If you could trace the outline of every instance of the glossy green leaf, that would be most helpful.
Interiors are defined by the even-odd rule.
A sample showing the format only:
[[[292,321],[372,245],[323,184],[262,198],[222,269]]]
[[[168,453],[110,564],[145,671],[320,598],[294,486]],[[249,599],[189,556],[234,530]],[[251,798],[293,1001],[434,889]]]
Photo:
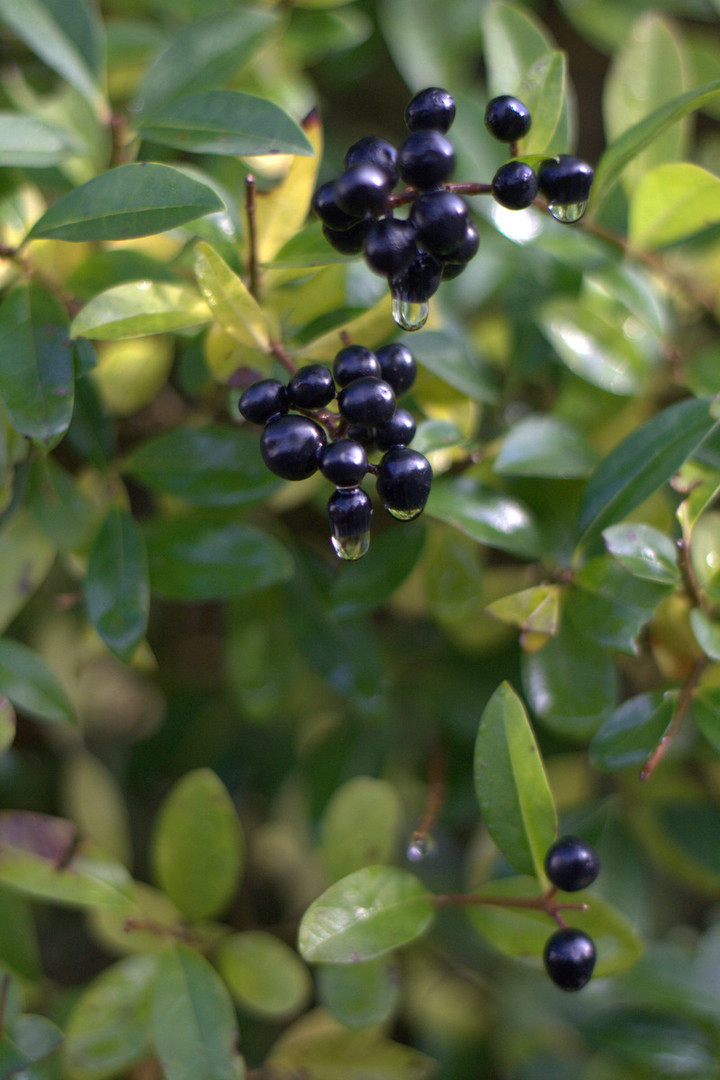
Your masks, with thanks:
[[[187,600],[203,600],[237,596],[259,591],[290,577],[293,567],[290,553],[275,538],[253,527],[237,521],[221,521],[216,524],[205,514],[193,513],[183,516],[169,517],[150,522],[145,530],[149,559],[151,586],[154,591],[168,599]]]
[[[68,428],[73,410],[73,356],[69,337],[68,320],[64,310],[52,295],[39,286],[22,284],[8,294],[0,308],[0,394],[16,430],[48,447],[55,445]]]
[[[647,761],[652,752],[661,740],[672,720],[677,704],[677,694],[658,692],[639,694],[627,700],[604,722],[594,736],[590,745],[590,759],[595,767],[611,771],[639,765]]]
[[[32,464],[28,488],[28,507],[38,524],[53,544],[63,550],[83,550],[89,547],[100,524],[102,509],[87,497],[73,476],[68,472],[51,456],[38,458]]]
[[[158,882],[180,910],[193,920],[210,918],[222,913],[228,905],[237,887],[244,863],[244,837],[236,811],[227,790],[215,773],[205,768],[189,772],[173,788],[163,804],[155,828],[152,845],[152,857]]]
[[[407,523],[402,530],[388,529],[373,537],[372,543],[373,559],[363,559],[340,566],[332,584],[332,610],[340,619],[349,618],[360,613],[369,613],[388,600],[395,590],[408,576],[417,562],[423,549],[427,529],[422,521]]]
[[[653,417],[625,438],[599,465],[591,476],[583,497],[579,524],[580,544],[586,545],[608,526],[625,518],[630,512],[667,482],[714,428],[716,423],[710,412],[709,399],[687,399],[671,405]]]
[[[529,558],[536,556],[539,549],[539,539],[536,526],[530,513],[516,498],[498,492],[467,475],[453,480],[438,480],[433,485],[426,510],[430,516],[435,517],[455,527],[468,536],[482,544]]]
[[[76,385],[75,406],[71,424],[67,434],[67,441],[76,453],[83,459],[101,469],[106,469],[115,452],[116,446],[116,434],[115,421],[102,401],[92,377],[78,380]]]
[[[557,630],[560,612],[560,587],[554,584],[534,586],[516,593],[509,594],[489,604],[486,609],[488,613],[503,621],[519,627],[526,632],[553,635]]]
[[[407,944],[421,935],[432,922],[435,910],[430,894],[414,874],[396,867],[376,866],[361,869],[336,882],[311,904],[302,918],[299,931],[299,952],[309,962],[351,963],[372,959]]]
[[[122,240],[159,233],[223,208],[222,202],[212,189],[170,166],[144,162],[119,166],[97,176],[59,198],[32,228],[29,237],[77,241]]]
[[[3,1030],[0,1034],[0,1076],[1,1080],[22,1074],[51,1056],[61,1046],[64,1037],[60,1028],[46,1017],[30,1014],[23,1014],[17,1018],[8,1030]]]
[[[545,854],[557,835],[557,815],[538,747],[523,704],[509,683],[505,682],[498,687],[483,711],[476,738],[474,753],[474,785],[485,823],[494,841],[509,863],[520,872],[536,876],[542,884],[545,880],[543,865]]]
[[[652,1008],[641,1002],[627,1006],[610,1008],[601,1015],[597,1015],[588,1027],[589,1037],[601,1042],[615,1061],[628,1063],[635,1075],[658,1076],[666,1071],[668,1061],[679,1062],[676,1075],[692,1078],[711,1077],[716,1063],[716,1049],[712,1037],[702,1024],[696,1023],[678,1014],[675,1008],[666,1009]]]
[[[322,834],[321,851],[324,863],[331,878],[337,880],[362,867],[390,862],[394,854],[402,817],[402,807],[398,790],[387,781],[368,777],[354,777],[336,790],[326,808],[321,823]]]
[[[504,0],[498,0],[485,6],[482,18],[485,60],[488,71],[488,97],[506,93],[519,93],[522,78],[531,66],[550,50],[553,44],[546,32],[529,13]]]
[[[586,890],[572,894],[571,902],[588,905],[588,910],[567,912],[565,916],[572,926],[581,929],[592,937],[596,945],[597,959],[593,977],[613,975],[636,963],[642,952],[642,943],[638,934],[620,912],[593,892]],[[467,915],[473,925],[488,941],[492,946],[514,957],[520,957],[540,968],[542,962],[542,955],[545,944],[553,928],[544,911],[487,904],[467,906]],[[538,896],[537,882],[528,878],[508,878],[488,883],[478,894],[501,898],[510,897],[524,898]]]
[[[637,577],[662,584],[672,586],[679,584],[680,575],[677,563],[677,551],[671,539],[664,533],[652,526],[641,523],[629,523],[611,526],[603,531],[603,537],[608,551],[627,571]]]
[[[319,998],[337,1020],[346,1027],[353,1029],[364,1028],[387,1022],[397,1007],[400,989],[397,967],[383,957],[362,963],[347,965],[334,964],[320,965],[317,973]]]
[[[72,337],[82,336],[97,340],[116,340],[187,329],[210,322],[212,312],[197,291],[188,286],[144,280],[120,284],[100,293],[87,303],[76,316],[71,327]]]
[[[720,222],[720,179],[704,168],[688,163],[673,163],[659,166],[643,175],[632,197],[629,226],[629,241],[636,247],[645,249],[658,247],[681,240]]]
[[[592,193],[592,205],[597,206],[606,196],[617,181],[627,164],[631,161],[655,139],[682,118],[697,110],[720,93],[720,79],[716,79],[677,97],[656,109],[648,116],[638,122],[626,131],[606,149],[596,170]]]
[[[79,152],[79,148],[66,130],[30,116],[7,112],[0,112],[0,166],[35,168],[47,168],[61,163]]]
[[[699,608],[694,608],[690,613],[690,623],[696,640],[706,655],[712,660],[720,660],[720,624],[710,618]]]
[[[149,611],[148,561],[143,535],[133,516],[120,508],[112,508],[108,514],[97,536],[89,557],[85,594],[88,615],[99,634],[114,654],[124,661],[129,661],[145,633]]]
[[[226,90],[207,90],[177,98],[141,120],[139,131],[145,139],[189,152],[249,156],[282,153],[311,156],[314,150],[300,127],[286,112],[270,101],[238,91]]]
[[[243,66],[277,22],[272,11],[246,9],[212,13],[178,29],[148,67],[136,96],[135,108],[145,116],[181,94],[218,85]]]
[[[37,931],[33,909],[28,901],[10,889],[0,887],[0,960],[20,976],[32,981],[39,981],[42,977],[42,968]]]
[[[70,1080],[104,1080],[125,1072],[149,1054],[148,1022],[151,998],[157,963],[154,956],[141,955],[122,960],[108,968],[88,985],[72,1011],[67,1024],[67,1038],[64,1054]]]
[[[565,136],[567,120],[563,124],[563,116],[567,109],[567,64],[565,54],[557,50],[550,50],[534,61],[525,73],[518,88],[521,99],[532,115],[532,124],[528,135],[522,140],[519,149],[522,156],[564,152],[568,149]]]
[[[202,241],[196,246],[195,269],[198,284],[210,308],[223,329],[242,345],[251,344],[269,352],[270,338],[268,322],[261,308],[244,283],[210,245]]]
[[[494,472],[508,475],[553,477],[566,478],[587,476],[591,473],[596,462],[596,456],[579,431],[567,422],[552,416],[538,416],[525,417],[512,427],[504,439],[494,465]]]
[[[55,722],[71,722],[74,718],[74,710],[59,680],[39,655],[23,644],[3,637],[0,641],[0,692],[8,698],[16,708],[42,721]]]
[[[269,265],[274,269],[323,267],[331,264],[351,262],[357,256],[346,256],[332,248],[322,232],[322,223],[315,221],[297,233],[281,247]]]
[[[497,399],[497,391],[488,368],[462,338],[449,332],[428,330],[421,335],[403,337],[399,340],[410,348],[417,363],[460,392],[475,401],[491,403]]]
[[[605,555],[590,559],[579,569],[565,593],[565,610],[570,621],[582,635],[586,635],[603,645],[635,656],[638,652],[637,638],[645,624],[651,619],[659,603],[674,586],[631,575],[619,562]]]
[[[296,953],[279,938],[263,931],[257,930],[234,934],[223,941],[216,955],[217,967],[237,1004],[243,1009],[269,1019],[286,1018],[299,1012],[307,1005],[312,993],[312,983],[309,972]]]
[[[165,1077],[169,1080],[242,1080],[245,1074],[244,1065],[236,1047],[238,1035],[233,1004],[222,982],[208,962],[197,952],[182,943],[167,949],[159,958],[152,1002],[152,1022],[153,1040]]]
[[[4,631],[17,614],[22,610],[45,579],[54,561],[56,552],[54,545],[36,523],[35,518],[26,509],[22,508],[6,519],[0,532],[0,631]]]

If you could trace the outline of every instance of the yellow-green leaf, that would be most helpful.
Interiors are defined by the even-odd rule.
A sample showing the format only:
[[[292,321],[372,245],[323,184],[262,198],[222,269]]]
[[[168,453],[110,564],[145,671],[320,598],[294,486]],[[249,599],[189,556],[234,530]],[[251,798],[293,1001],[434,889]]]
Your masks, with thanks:
[[[317,113],[313,110],[301,125],[314,151],[314,157],[295,156],[284,180],[268,194],[257,194],[256,221],[258,244],[258,256],[261,263],[269,263],[285,244],[301,229],[309,212],[322,154],[322,130]]]
[[[195,271],[198,284],[209,306],[222,328],[241,344],[259,347],[266,352],[270,349],[270,331],[266,316],[244,283],[210,244],[202,240],[196,247],[195,262]]]
[[[637,185],[630,205],[629,237],[632,244],[640,248],[658,247],[687,237],[720,221],[720,179],[707,170],[689,163],[674,163],[662,165],[646,173]]]
[[[528,632],[553,635],[556,631],[559,617],[559,603],[560,589],[558,585],[551,584],[537,586],[503,597],[487,606],[486,610],[500,620],[515,625]]]
[[[76,337],[83,336],[98,340],[124,339],[185,329],[208,322],[211,316],[208,306],[195,290],[186,286],[144,280],[119,285],[98,294],[76,316],[71,327],[71,336]]]

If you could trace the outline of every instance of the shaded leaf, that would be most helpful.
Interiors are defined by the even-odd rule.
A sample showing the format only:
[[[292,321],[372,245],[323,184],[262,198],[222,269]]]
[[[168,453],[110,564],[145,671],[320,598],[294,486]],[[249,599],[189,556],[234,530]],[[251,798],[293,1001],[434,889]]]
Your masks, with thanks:
[[[351,1029],[365,1028],[388,1021],[397,1007],[400,991],[399,974],[395,965],[384,958],[380,958],[362,963],[347,965],[334,964],[320,965],[317,975],[319,999],[340,1023]]]
[[[324,267],[331,264],[351,262],[357,256],[346,256],[332,248],[322,232],[322,223],[315,221],[303,229],[297,231],[280,248],[273,257],[269,265],[273,269],[302,268]]]
[[[674,586],[631,575],[620,563],[606,555],[590,559],[579,569],[565,593],[565,610],[568,618],[581,634],[585,634],[601,644],[634,655],[638,652],[637,636],[653,616],[658,606]]]
[[[87,303],[75,317],[71,326],[71,335],[76,338],[82,336],[97,340],[115,340],[192,328],[210,321],[211,313],[201,296],[192,288],[183,285],[144,280],[117,285],[100,293]]]
[[[696,640],[707,656],[714,660],[720,660],[720,623],[711,619],[699,608],[694,608],[690,613],[690,623]]]
[[[0,1076],[3,1080],[22,1073],[48,1058],[59,1048],[63,1041],[63,1033],[55,1024],[45,1017],[29,1014],[25,1014],[18,1017],[10,1027],[0,1033]]]
[[[33,909],[27,900],[11,890],[3,887],[0,891],[0,959],[14,972],[31,981],[38,981],[43,977],[38,938]],[[6,1007],[5,1020],[9,1019],[9,1011]]]
[[[12,744],[15,738],[17,721],[15,712],[11,703],[6,697],[0,695],[0,753],[5,752]],[[2,951],[0,948],[0,957],[2,957]]]
[[[90,545],[99,526],[102,509],[87,497],[73,476],[68,472],[51,456],[36,458],[31,467],[27,498],[29,509],[44,532],[56,546],[63,550],[83,550]]]
[[[119,508],[113,508],[107,515],[90,552],[85,590],[86,605],[91,622],[112,652],[122,660],[129,661],[145,633],[149,611],[148,563],[143,534],[131,514]]]
[[[493,467],[495,472],[508,475],[570,478],[587,476],[591,473],[596,462],[596,456],[580,433],[570,424],[551,415],[526,417],[513,426],[505,437]]]
[[[35,168],[47,168],[61,163],[75,154],[79,154],[79,149],[66,130],[31,116],[0,111],[0,166]]]
[[[21,643],[3,637],[0,641],[0,692],[8,698],[16,708],[42,721],[55,722],[70,722],[74,720],[74,710],[59,680],[39,655]]]
[[[321,825],[322,833],[321,853],[330,877],[337,880],[362,867],[389,862],[394,854],[402,815],[400,796],[396,788],[387,781],[368,777],[354,777],[335,791],[324,812]]]
[[[235,934],[223,941],[216,955],[218,969],[240,1007],[267,1018],[285,1018],[298,1012],[306,1006],[312,993],[312,982],[308,970],[294,951],[276,936],[257,930]]]
[[[332,609],[335,615],[342,619],[374,610],[386,601],[411,572],[422,552],[426,535],[424,522],[408,522],[401,530],[388,529],[374,537],[372,543],[373,558],[360,560],[342,565],[333,580],[331,594]],[[417,445],[414,439],[413,448]]]
[[[638,523],[630,523],[611,526],[603,531],[603,537],[608,551],[627,571],[637,577],[667,585],[677,585],[680,581],[680,575],[677,563],[677,551],[671,539],[659,530],[649,525]]]
[[[606,720],[595,734],[590,745],[590,759],[595,767],[607,770],[617,770],[644,763],[660,741],[672,720],[677,703],[677,694],[658,692],[639,694],[627,700]]]
[[[259,305],[246,286],[211,245],[201,240],[196,246],[195,263],[195,272],[198,284],[213,314],[225,331],[241,344],[251,344],[269,352],[270,346],[270,333],[267,319]]]
[[[539,537],[531,514],[518,500],[484,485],[470,476],[466,475],[452,480],[440,479],[433,484],[426,511],[430,515],[448,523],[480,543],[529,558],[536,556],[539,550]]]
[[[460,392],[475,401],[491,403],[497,399],[497,391],[490,372],[475,352],[469,349],[464,339],[444,331],[425,331],[422,335],[404,336],[399,339],[411,349],[417,363]]]
[[[45,579],[55,559],[56,550],[54,545],[36,523],[35,519],[27,509],[22,508],[6,518],[0,533],[0,631],[4,630],[25,606]]]

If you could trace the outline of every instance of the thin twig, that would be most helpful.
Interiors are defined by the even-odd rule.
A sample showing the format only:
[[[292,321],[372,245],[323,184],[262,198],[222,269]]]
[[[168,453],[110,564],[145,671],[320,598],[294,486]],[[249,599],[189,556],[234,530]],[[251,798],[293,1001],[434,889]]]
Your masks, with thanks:
[[[437,744],[433,749],[428,762],[428,788],[424,808],[417,827],[412,833],[410,847],[420,852],[426,848],[430,839],[431,833],[445,802],[446,784],[445,778],[446,768],[446,762],[445,755],[441,746]]]
[[[246,195],[245,208],[248,238],[248,269],[249,290],[252,296],[259,302],[260,298],[260,276],[257,247],[256,193],[256,184],[255,177],[251,174],[247,174],[245,181],[245,191]]]
[[[706,659],[702,658],[695,665],[692,671],[684,683],[680,698],[671,722],[665,733],[640,772],[639,777],[641,781],[647,781],[663,758],[676,735],[691,704],[694,691],[701,673],[707,663]]]
[[[525,897],[497,896],[478,894],[438,894],[433,897],[434,904],[442,907],[451,906],[488,905],[494,906],[526,909],[543,911],[561,927],[566,925],[560,914],[564,910],[588,911],[587,903],[569,903],[553,899],[557,891],[553,888],[538,897]]]

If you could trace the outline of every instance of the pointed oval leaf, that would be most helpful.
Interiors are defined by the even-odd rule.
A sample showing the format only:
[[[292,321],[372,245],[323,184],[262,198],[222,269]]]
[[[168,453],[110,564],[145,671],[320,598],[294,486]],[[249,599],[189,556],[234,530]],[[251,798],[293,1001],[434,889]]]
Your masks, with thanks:
[[[164,802],[155,826],[152,844],[152,857],[158,882],[182,912],[194,920],[211,918],[223,912],[235,892],[244,861],[244,837],[236,811],[227,790],[215,773],[202,767],[189,773],[176,784]]]
[[[186,329],[201,325],[211,320],[211,313],[201,296],[189,286],[143,280],[119,285],[98,294],[77,314],[71,326],[71,333],[74,338],[81,336],[97,340],[116,340]]]
[[[641,523],[630,523],[611,526],[603,531],[603,537],[608,551],[627,570],[636,577],[669,585],[677,585],[680,581],[680,574],[677,562],[677,550],[671,539],[659,530],[652,526]]]
[[[139,131],[145,139],[190,152],[249,156],[282,153],[313,156],[313,148],[300,127],[285,111],[270,101],[238,91],[228,90],[209,90],[183,96],[172,101],[141,121]]]
[[[553,44],[546,32],[537,21],[524,11],[512,4],[499,0],[486,6],[483,12],[484,51],[488,72],[488,96],[519,92],[522,78],[531,66],[551,49]]]
[[[627,700],[607,719],[593,737],[589,751],[591,763],[597,768],[612,771],[638,765],[647,761],[655,747],[659,744],[672,720],[677,704],[677,694],[673,692],[657,692],[638,695]]]
[[[170,1080],[241,1080],[245,1074],[244,1065],[236,1047],[238,1034],[233,1004],[221,980],[207,960],[186,945],[178,944],[169,948],[159,957],[152,1001],[152,1024],[153,1040],[165,1077]]]
[[[504,439],[493,467],[495,472],[508,475],[554,477],[565,478],[589,476],[596,462],[596,456],[578,430],[570,424],[553,416],[527,416],[513,426]]]
[[[369,777],[355,777],[336,790],[325,810],[322,821],[322,854],[325,865],[332,879],[337,880],[362,867],[389,862],[395,851],[401,819],[402,809],[399,793],[393,785],[386,781]]]
[[[430,893],[413,873],[394,867],[377,866],[360,869],[335,883],[310,905],[302,919],[299,931],[299,952],[309,962],[350,963],[372,959],[399,948],[420,936],[430,926],[435,910]]]
[[[61,163],[80,151],[66,130],[30,116],[7,112],[0,112],[0,166],[35,168],[47,168]]]
[[[362,963],[347,965],[334,964],[320,965],[317,975],[319,999],[339,1022],[350,1029],[363,1028],[384,1023],[393,1015],[398,1003],[400,991],[400,982],[396,965],[384,957]]]
[[[630,211],[629,238],[631,245],[641,249],[659,247],[683,239],[720,222],[720,179],[709,171],[691,163],[673,163],[660,166],[644,174],[633,195]]]
[[[553,635],[557,630],[560,611],[560,588],[556,585],[540,585],[508,595],[488,605],[486,610],[495,617],[503,621],[519,627],[526,632],[547,635]]]
[[[151,163],[133,163],[119,166],[97,176],[57,200],[32,228],[28,238],[50,238],[77,241],[121,240],[145,236],[165,231],[207,214],[223,209],[223,203],[212,189],[170,166]]]
[[[525,557],[532,558],[538,554],[540,542],[535,523],[529,511],[517,499],[494,490],[466,475],[453,480],[441,480],[433,484],[427,507],[427,513],[453,526],[480,543]]]
[[[4,630],[18,613],[22,610],[45,579],[54,561],[56,553],[55,545],[48,538],[27,509],[22,508],[6,518],[0,531],[0,631]]]
[[[313,157],[296,156],[283,180],[270,192],[256,194],[256,220],[258,257],[261,263],[270,263],[285,243],[295,237],[305,222],[309,212],[322,156],[322,131],[317,111],[313,110],[303,121],[301,127],[313,150]]]
[[[112,508],[108,514],[99,532],[89,556],[85,595],[88,614],[97,631],[114,654],[124,661],[129,661],[146,631],[150,600],[147,556],[143,535],[132,515],[119,508]]]
[[[0,691],[20,710],[42,721],[57,722],[73,722],[74,710],[59,680],[38,654],[19,642],[4,638],[0,642]]]
[[[312,993],[312,982],[308,970],[294,951],[277,937],[262,931],[247,931],[232,936],[223,941],[216,955],[217,967],[239,1007],[267,1018],[286,1018],[299,1012],[307,1005]]]
[[[252,344],[268,352],[270,344],[269,328],[266,316],[243,282],[211,245],[201,240],[196,247],[195,271],[198,284],[212,312],[225,331],[241,344]]]
[[[35,459],[31,468],[27,497],[29,510],[52,543],[62,550],[87,550],[96,534],[103,510],[85,494],[74,477],[68,472],[51,456]]]
[[[532,124],[529,133],[521,142],[519,148],[520,156],[565,152],[568,148],[566,144],[567,117],[563,123],[563,115],[567,110],[567,61],[564,53],[558,50],[550,50],[534,61],[524,74],[519,89],[521,99],[531,112]]]
[[[22,284],[9,293],[0,308],[0,393],[16,430],[48,447],[54,447],[68,428],[72,416],[74,386],[73,357],[67,316],[57,300],[48,292],[38,286]]]

